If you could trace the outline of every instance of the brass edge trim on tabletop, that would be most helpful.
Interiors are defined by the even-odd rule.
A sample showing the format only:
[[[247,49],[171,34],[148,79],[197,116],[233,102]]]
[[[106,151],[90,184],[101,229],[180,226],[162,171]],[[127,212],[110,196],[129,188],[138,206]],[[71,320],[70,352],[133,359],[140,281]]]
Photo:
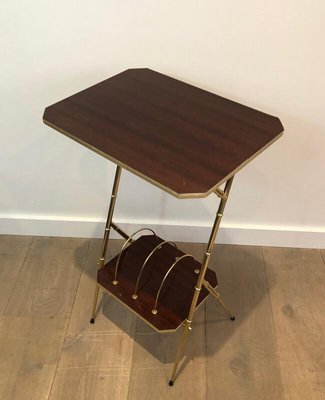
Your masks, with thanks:
[[[107,159],[127,170],[132,173],[157,187],[166,192],[179,199],[200,198],[205,198],[209,196],[216,188],[220,186],[232,176],[240,170],[248,163],[255,158],[262,152],[271,145],[282,136],[284,131],[281,132],[274,138],[264,146],[251,157],[246,160],[210,189],[204,193],[190,193],[180,194],[165,186],[157,182],[151,178],[135,170],[131,167],[117,160],[103,152],[92,146],[61,128],[52,123],[47,121],[43,117],[43,122],[50,127],[58,131],[73,140],[86,147]]]

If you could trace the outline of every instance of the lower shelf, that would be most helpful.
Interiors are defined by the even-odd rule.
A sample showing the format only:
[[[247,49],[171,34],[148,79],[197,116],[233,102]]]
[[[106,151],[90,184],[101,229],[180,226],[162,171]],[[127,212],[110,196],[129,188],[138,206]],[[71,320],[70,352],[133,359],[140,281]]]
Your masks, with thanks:
[[[135,290],[137,280],[144,261],[156,245],[165,241],[154,235],[145,235],[134,241],[123,253],[118,270],[118,283],[114,285],[115,268],[118,256],[114,257],[102,268],[98,270],[97,281],[102,286],[117,299],[134,312],[157,331],[175,331],[187,317],[198,277],[194,270],[202,268],[200,263],[189,256],[179,260],[167,278],[162,288],[157,306],[157,313],[153,315],[152,311],[155,307],[156,296],[162,281],[166,273],[175,260],[186,254],[167,242],[151,256],[142,273],[138,288],[138,296],[135,300],[132,296]],[[218,286],[215,272],[208,269],[204,278],[214,287]],[[198,301],[198,306],[210,294],[203,286]]]

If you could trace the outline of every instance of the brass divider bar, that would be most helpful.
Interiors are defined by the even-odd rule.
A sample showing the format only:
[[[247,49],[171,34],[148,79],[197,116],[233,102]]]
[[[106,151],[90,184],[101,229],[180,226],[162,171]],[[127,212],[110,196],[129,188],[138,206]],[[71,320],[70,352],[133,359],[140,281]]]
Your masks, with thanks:
[[[116,285],[118,284],[117,276],[118,270],[119,267],[122,254],[124,251],[126,249],[133,239],[135,235],[136,235],[140,232],[145,231],[149,231],[153,233],[153,234],[157,239],[158,240],[157,236],[155,232],[149,228],[142,228],[136,231],[130,236],[128,238],[124,243],[122,247],[121,251],[118,256],[116,264],[115,269],[113,284]]]
[[[140,281],[141,276],[144,269],[147,263],[154,253],[159,249],[165,244],[170,244],[174,246],[176,250],[176,256],[177,254],[177,247],[175,243],[171,241],[165,241],[161,243],[160,243],[152,250],[143,263],[137,278],[136,284],[135,288],[134,293],[132,296],[133,299],[137,299],[138,297],[138,288]],[[177,256],[175,259],[177,260]]]
[[[154,307],[152,310],[152,314],[156,315],[158,313],[157,308],[158,301],[159,299],[160,293],[165,282],[168,276],[178,262],[187,257],[189,257],[193,259],[194,265],[194,272],[197,273],[200,271],[196,269],[196,264],[195,259],[192,255],[188,254],[186,254],[176,259],[166,273],[162,281],[157,293],[155,301]]]

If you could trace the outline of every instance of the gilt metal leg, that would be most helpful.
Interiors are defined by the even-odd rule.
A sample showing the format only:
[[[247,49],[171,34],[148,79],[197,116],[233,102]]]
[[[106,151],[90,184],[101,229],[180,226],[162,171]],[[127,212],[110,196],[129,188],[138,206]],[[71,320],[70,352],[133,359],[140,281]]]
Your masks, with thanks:
[[[98,298],[100,287],[100,286],[97,282],[96,285],[94,296],[92,311],[92,316],[90,322],[92,324],[94,324],[95,320],[96,309],[97,307]]]
[[[192,328],[191,327],[191,321],[187,320],[185,321],[183,329],[178,348],[173,368],[171,380],[169,382],[169,386],[173,386],[177,370],[183,351],[187,338],[188,334]]]
[[[212,229],[206,250],[204,256],[201,269],[198,278],[191,304],[190,309],[179,344],[175,361],[169,385],[173,386],[177,372],[182,353],[185,346],[186,341],[188,334],[191,329],[192,318],[194,314],[201,289],[204,282],[205,275],[207,270],[211,254],[215,240],[220,224],[233,180],[232,176],[226,183],[224,191],[218,189],[215,193],[221,198],[219,206]]]
[[[119,166],[117,166],[116,169],[113,187],[111,197],[109,209],[102,243],[101,253],[98,262],[99,267],[102,268],[104,265],[105,258],[107,250],[108,241],[111,227],[112,227],[112,219],[117,196],[118,189],[122,168]],[[95,317],[98,299],[98,297],[100,286],[96,281],[96,286],[95,291],[92,311],[92,315],[90,323],[95,323]]]

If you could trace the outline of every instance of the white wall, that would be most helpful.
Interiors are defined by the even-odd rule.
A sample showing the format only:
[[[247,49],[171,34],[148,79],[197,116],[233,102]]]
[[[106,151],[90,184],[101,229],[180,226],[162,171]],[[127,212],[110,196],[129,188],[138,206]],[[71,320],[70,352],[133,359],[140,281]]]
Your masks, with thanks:
[[[95,0],[90,1],[2,0],[0,7],[0,111],[1,115],[0,154],[0,231],[4,233],[19,233],[77,235],[99,235],[99,223],[105,216],[114,167],[111,163],[41,123],[44,107],[130,67],[148,67],[280,117],[285,129],[284,136],[237,175],[223,224],[222,240],[228,242],[317,247],[325,247],[325,191],[324,186],[325,112],[325,2],[321,0],[308,0],[262,2],[257,0],[238,1],[146,0],[131,1]],[[116,212],[116,220],[174,225],[172,236],[182,240],[205,240],[207,229],[198,238],[196,226],[207,227],[212,221],[216,207],[216,196],[203,200],[177,200],[125,171],[123,177]]]

